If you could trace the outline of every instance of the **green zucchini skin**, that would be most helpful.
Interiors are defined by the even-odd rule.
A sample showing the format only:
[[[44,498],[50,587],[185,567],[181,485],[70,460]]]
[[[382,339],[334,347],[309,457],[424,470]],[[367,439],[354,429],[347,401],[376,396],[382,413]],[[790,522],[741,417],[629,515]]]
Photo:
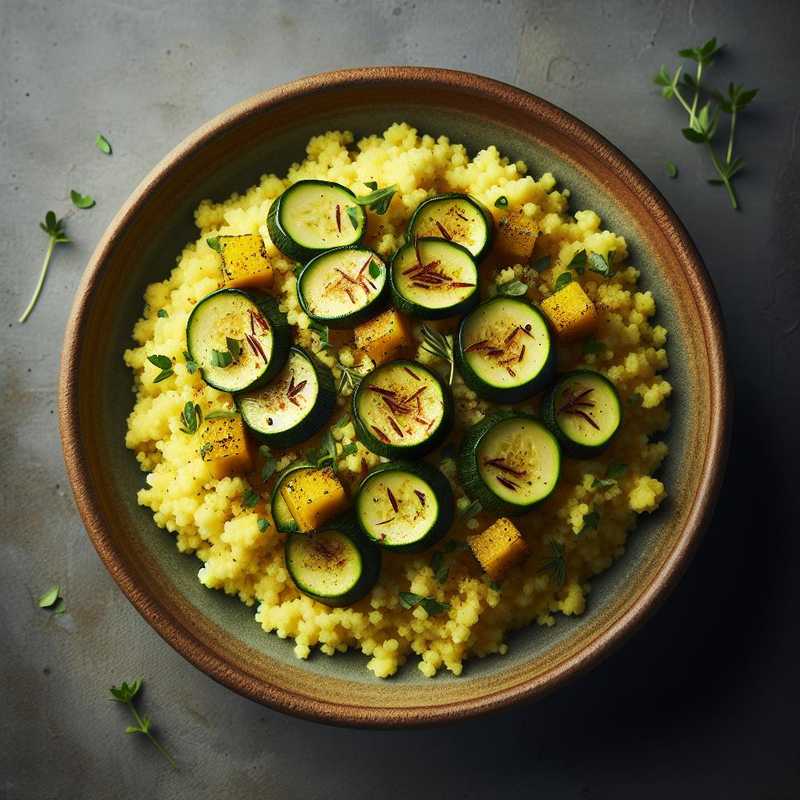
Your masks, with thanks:
[[[365,597],[376,584],[380,574],[382,557],[381,550],[363,535],[351,516],[347,515],[331,522],[319,530],[319,534],[331,531],[346,538],[353,544],[361,559],[361,570],[357,581],[345,592],[334,596],[319,594],[306,584],[292,564],[291,552],[296,537],[314,537],[316,533],[311,534],[296,532],[289,533],[286,539],[284,554],[287,571],[298,590],[304,594],[330,607],[339,607],[351,605]]]
[[[293,446],[310,438],[327,423],[336,405],[336,390],[334,378],[329,368],[317,360],[308,352],[297,346],[292,346],[289,350],[289,358],[293,352],[298,353],[309,362],[316,376],[318,391],[313,404],[304,417],[293,427],[277,433],[271,433],[267,430],[255,426],[253,422],[248,416],[242,402],[244,395],[250,393],[237,393],[235,401],[246,425],[263,443],[280,448]]]
[[[411,300],[401,291],[396,277],[395,270],[409,250],[415,249],[415,243],[423,244],[431,241],[439,243],[444,242],[449,246],[468,256],[471,261],[477,261],[465,247],[457,243],[432,237],[424,237],[412,242],[408,242],[396,251],[393,257],[389,271],[389,278],[392,300],[396,308],[402,313],[419,319],[438,320],[460,315],[466,313],[478,305],[480,299],[479,286],[479,273],[476,263],[475,288],[469,296],[458,302],[446,307],[438,308],[429,307]]]
[[[600,373],[590,370],[575,370],[561,376],[544,397],[542,401],[541,412],[542,420],[558,440],[565,454],[573,458],[582,459],[595,457],[607,449],[622,424],[624,414],[623,407],[616,388],[610,380]],[[557,418],[556,399],[565,383],[585,376],[600,381],[609,391],[616,403],[619,418],[617,425],[604,442],[594,445],[577,442],[566,434],[558,423]]]
[[[448,193],[425,199],[416,209],[409,221],[407,228],[407,239],[412,242],[415,237],[415,229],[424,210],[428,205],[441,201],[456,200],[467,203],[478,210],[483,219],[486,229],[486,238],[484,243],[477,253],[473,253],[476,262],[480,262],[491,249],[494,236],[494,219],[490,211],[475,197],[461,193]]]
[[[382,364],[362,379],[352,396],[352,419],[359,440],[375,454],[391,459],[411,459],[421,457],[437,448],[449,435],[454,425],[454,402],[451,391],[438,374],[415,361],[397,360]],[[439,425],[426,440],[416,445],[406,446],[395,446],[379,439],[362,419],[358,410],[359,398],[362,392],[367,390],[370,376],[377,370],[391,365],[406,365],[413,369],[423,371],[437,383],[441,391],[443,400],[443,414]]]
[[[285,506],[280,491],[282,484],[293,472],[303,469],[314,469],[317,467],[310,462],[305,460],[299,460],[286,467],[277,477],[271,493],[271,512],[274,524],[277,530],[284,533],[298,532],[298,526],[288,509],[282,510],[280,506]]]
[[[368,304],[349,314],[338,317],[325,317],[314,314],[311,310],[303,288],[304,281],[319,264],[321,260],[336,252],[355,250],[372,254],[385,273],[389,271],[388,267],[380,256],[368,248],[356,246],[346,246],[319,253],[304,266],[297,277],[297,293],[299,302],[304,312],[313,320],[332,329],[349,329],[375,316],[388,306],[389,292],[389,282],[388,275],[384,275],[384,283],[379,293]]]
[[[190,334],[194,319],[203,305],[224,294],[239,294],[254,304],[270,325],[272,336],[272,351],[266,369],[247,386],[236,388],[236,392],[252,390],[268,383],[283,367],[287,358],[291,339],[291,330],[286,317],[279,309],[276,301],[272,296],[253,291],[245,291],[240,289],[222,288],[201,299],[195,306],[187,319],[186,330],[187,351],[193,360],[197,361],[192,346],[192,338]],[[214,382],[209,378],[205,369],[201,365],[200,372],[203,379],[208,385],[219,390],[229,392],[233,390],[218,382]]]
[[[480,307],[502,301],[523,303],[541,319],[548,336],[548,356],[540,371],[527,382],[515,387],[500,388],[487,383],[472,369],[465,355],[465,328],[469,320],[468,316],[461,320],[454,342],[454,355],[456,367],[461,375],[465,384],[483,399],[502,404],[513,404],[521,402],[542,391],[551,384],[554,378],[556,366],[556,350],[551,332],[546,320],[538,308],[522,300],[504,297],[495,297],[483,302]]]
[[[529,504],[515,504],[505,501],[489,489],[480,473],[478,463],[478,451],[482,440],[498,423],[511,419],[523,419],[534,423],[549,435],[558,455],[557,473],[560,477],[561,452],[558,440],[547,429],[541,422],[532,415],[509,410],[502,410],[488,416],[468,429],[462,441],[457,462],[457,467],[460,481],[469,497],[479,501],[484,511],[511,516],[525,514],[549,497],[555,489],[558,482],[558,476],[548,494]]]
[[[366,231],[366,212],[355,201],[356,196],[351,190],[340,184],[330,181],[314,179],[299,181],[289,187],[272,203],[268,212],[266,223],[271,240],[284,255],[297,261],[304,262],[331,248],[307,248],[296,242],[286,230],[282,221],[282,207],[287,197],[298,187],[313,184],[320,186],[332,187],[342,191],[353,198],[352,206],[356,208],[361,220],[360,229],[347,246],[353,246],[360,242]],[[343,224],[352,225],[344,212],[342,218]]]
[[[365,477],[359,486],[354,503],[356,521],[365,537],[386,550],[411,553],[424,551],[435,545],[445,537],[453,523],[455,510],[455,500],[451,485],[441,471],[424,461],[394,461],[376,465]],[[391,544],[373,537],[362,520],[360,509],[359,498],[374,477],[388,472],[401,471],[409,473],[423,480],[431,489],[436,499],[438,512],[435,522],[423,537],[413,542],[405,544]]]

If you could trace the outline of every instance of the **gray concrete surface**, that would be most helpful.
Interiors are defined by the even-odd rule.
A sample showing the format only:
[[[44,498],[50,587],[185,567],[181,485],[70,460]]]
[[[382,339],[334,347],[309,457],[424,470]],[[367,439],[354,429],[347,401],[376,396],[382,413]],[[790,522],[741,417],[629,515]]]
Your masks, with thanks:
[[[0,795],[5,798],[349,797],[776,798],[800,797],[796,673],[798,502],[790,483],[797,475],[800,319],[800,99],[795,35],[800,28],[798,4],[675,1],[439,2],[252,2],[3,0],[0,6],[0,275],[2,342],[0,629]],[[236,696],[199,673],[158,638],[117,590],[86,538],[65,481],[55,416],[57,369],[66,314],[84,264],[107,223],[136,183],[161,156],[206,119],[261,89],[318,70],[378,63],[437,65],[472,70],[520,85],[576,113],[617,144],[652,177],[690,227],[719,289],[729,330],[739,412],[726,488],[710,532],[692,568],[664,609],[624,649],[591,674],[534,706],[446,729],[411,732],[341,731],[285,717]],[[709,172],[703,153],[680,139],[679,114],[656,96],[649,76],[678,49],[714,34],[730,46],[716,74],[762,87],[759,102],[741,127],[741,150],[753,167],[739,181],[743,213],[731,212],[722,193],[704,185]],[[141,737],[125,737],[126,714],[106,699],[109,684],[139,675],[148,681],[142,704],[180,764],[174,773]],[[49,208],[68,215],[73,244],[58,250],[42,300],[26,326],[15,323],[31,292],[46,241],[36,224]],[[53,581],[63,585],[67,612],[58,618],[36,608],[36,596]],[[68,213],[70,187],[96,196],[96,209]],[[98,129],[112,140],[115,155],[108,159],[93,147]],[[667,159],[680,165],[678,181],[665,177]]]

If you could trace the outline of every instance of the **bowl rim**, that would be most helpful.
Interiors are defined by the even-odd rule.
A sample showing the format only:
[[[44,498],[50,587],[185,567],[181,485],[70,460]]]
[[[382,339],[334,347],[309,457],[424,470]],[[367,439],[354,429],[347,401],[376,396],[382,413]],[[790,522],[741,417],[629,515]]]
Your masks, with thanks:
[[[88,534],[103,563],[131,603],[159,635],[190,662],[218,682],[248,698],[284,712],[312,720],[341,725],[373,727],[432,725],[492,712],[547,693],[602,660],[623,643],[663,601],[683,573],[712,514],[723,479],[731,428],[732,400],[720,306],[709,275],[688,232],[659,190],[625,155],[590,126],[551,103],[517,87],[474,73],[432,67],[380,66],[337,70],[313,75],[274,87],[232,106],[189,135],[169,153],[143,179],[111,221],[92,254],[75,295],[65,334],[59,380],[59,420],[66,467],[77,505]],[[106,259],[125,225],[169,172],[229,126],[289,101],[325,90],[400,81],[413,82],[441,90],[469,90],[501,104],[519,107],[579,141],[582,148],[610,163],[617,175],[627,182],[667,234],[698,297],[701,325],[708,351],[712,416],[706,457],[685,526],[661,570],[624,613],[581,650],[537,676],[507,688],[471,698],[427,707],[382,707],[338,704],[319,700],[270,684],[236,669],[192,635],[192,631],[141,588],[105,528],[80,441],[77,375],[71,367],[80,353],[81,334]]]

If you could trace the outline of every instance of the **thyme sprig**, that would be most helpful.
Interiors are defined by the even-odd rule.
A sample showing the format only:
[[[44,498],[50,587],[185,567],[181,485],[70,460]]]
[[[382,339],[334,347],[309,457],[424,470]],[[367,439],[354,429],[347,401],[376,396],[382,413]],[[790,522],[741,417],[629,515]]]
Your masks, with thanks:
[[[112,686],[110,690],[113,700],[128,707],[136,724],[126,728],[126,734],[144,734],[155,747],[169,763],[174,770],[178,768],[171,754],[166,749],[155,737],[152,732],[152,721],[145,715],[140,715],[133,702],[139,693],[143,685],[143,679],[136,679],[130,683],[122,682],[120,686]]]
[[[420,332],[423,340],[422,349],[431,354],[443,360],[448,364],[449,370],[448,384],[452,385],[454,374],[454,365],[453,342],[452,336],[442,334],[430,328],[426,325],[422,325]]]
[[[378,184],[374,181],[369,181],[364,184],[373,190],[369,194],[356,197],[355,201],[358,205],[367,207],[377,214],[382,215],[386,213],[393,197],[397,190],[397,185],[392,185],[379,189]]]
[[[555,541],[550,541],[550,558],[542,564],[538,572],[547,572],[550,576],[557,587],[562,587],[566,580],[566,562],[564,546],[560,543]]]
[[[54,249],[57,244],[70,242],[65,231],[65,220],[56,218],[55,211],[47,211],[44,221],[39,223],[41,228],[49,237],[48,245],[33,296],[19,319],[19,323],[24,323],[30,315],[39,298],[45,281]]]
[[[699,46],[680,50],[677,54],[696,63],[694,75],[684,73],[680,64],[671,74],[663,65],[654,78],[654,82],[661,87],[661,95],[668,100],[676,100],[688,115],[688,126],[682,129],[683,137],[693,143],[706,146],[710,159],[718,177],[709,179],[710,184],[724,186],[733,209],[739,209],[739,202],[733,184],[733,179],[745,166],[744,159],[735,156],[734,150],[737,116],[753,101],[759,89],[745,89],[743,85],[729,83],[726,95],[704,85],[702,81],[705,70],[713,64],[714,58],[723,47],[714,37]],[[721,113],[729,114],[730,118],[727,145],[722,153],[718,153],[714,146],[713,141],[718,129]],[[673,165],[670,175],[675,178],[677,171]],[[691,102],[682,92],[691,92]]]

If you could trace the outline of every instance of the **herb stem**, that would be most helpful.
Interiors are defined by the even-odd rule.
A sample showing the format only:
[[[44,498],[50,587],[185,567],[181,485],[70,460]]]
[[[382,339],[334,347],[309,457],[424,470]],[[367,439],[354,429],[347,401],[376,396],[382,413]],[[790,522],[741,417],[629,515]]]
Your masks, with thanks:
[[[691,108],[689,113],[690,115],[689,124],[693,129],[695,123],[697,106],[700,94],[700,86],[703,68],[702,60],[697,62],[694,96]]]
[[[692,109],[688,104],[679,91],[676,86],[674,90],[674,95],[676,99],[677,99],[689,116],[689,121],[690,127],[693,127],[692,123],[694,118],[694,113]]]
[[[729,178],[719,161],[715,153],[711,142],[707,140],[706,142],[712,162],[727,192],[733,209],[738,211],[739,207],[738,200]]]
[[[737,116],[737,110],[735,105],[732,106],[731,119],[728,144],[726,155],[726,164],[730,165],[733,158],[733,151],[735,131]]]
[[[42,290],[48,270],[49,265],[56,242],[55,238],[51,236],[48,245],[39,277],[34,293],[29,304],[19,319],[19,323],[24,323],[30,315],[38,300]]]
[[[156,748],[165,758],[169,763],[173,769],[177,770],[177,765],[170,753],[166,749],[152,734],[149,729],[149,723],[142,719],[131,699],[129,699],[124,702],[130,709],[139,728],[147,737]]]

